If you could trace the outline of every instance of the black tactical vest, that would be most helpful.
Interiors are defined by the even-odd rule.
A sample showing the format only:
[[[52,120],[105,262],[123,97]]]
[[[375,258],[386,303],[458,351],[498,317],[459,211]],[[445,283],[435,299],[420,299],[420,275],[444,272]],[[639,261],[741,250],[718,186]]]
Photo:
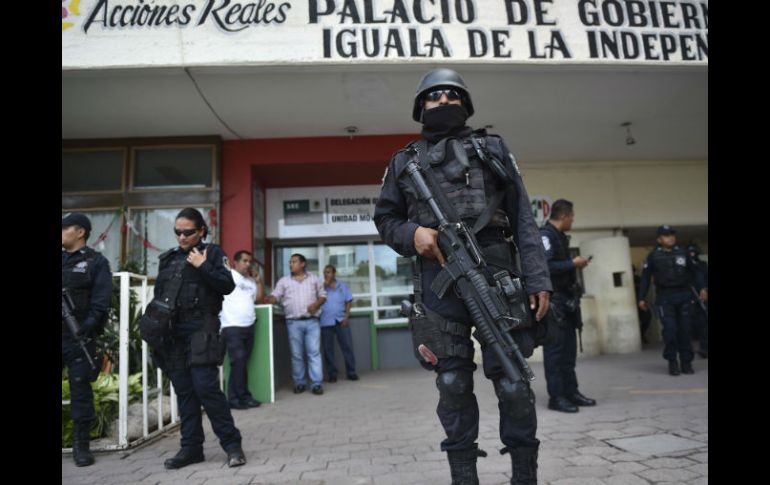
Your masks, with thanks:
[[[185,263],[181,273],[182,277],[182,284],[176,299],[176,307],[183,312],[189,312],[194,310],[203,314],[218,314],[221,309],[223,297],[210,289],[203,280],[201,273],[191,265]],[[164,285],[168,283],[175,272],[175,262],[179,259],[185,260],[187,255],[178,250],[170,250],[160,256],[160,261],[158,278],[164,280]],[[198,250],[203,251],[204,247],[209,247],[210,254],[212,245],[202,246]]]
[[[553,256],[553,260],[558,261],[572,260],[569,253],[569,240],[566,234],[558,230],[546,220],[546,221],[540,229],[541,236],[548,235],[552,245]],[[569,291],[577,280],[576,270],[559,273],[551,274],[551,281],[555,291]]]
[[[505,189],[504,183],[479,158],[468,137],[463,138],[449,137],[428,148],[427,153],[422,154],[418,153],[418,158],[426,158],[432,173],[459,218],[471,228],[490,203],[495,193]],[[417,198],[417,191],[405,168],[408,157],[400,168],[399,181],[407,200],[407,211],[408,219],[424,227],[438,227],[438,222],[427,203]],[[485,227],[497,227],[510,229],[511,225],[504,211],[498,207]],[[496,153],[495,145],[488,142],[490,136],[477,138],[485,149],[500,160],[507,159],[500,153]],[[409,145],[419,149],[417,141]],[[514,190],[512,184],[509,190]]]
[[[71,254],[62,267],[62,288],[66,288],[70,296],[75,307],[73,314],[76,319],[81,322],[87,317],[89,308],[94,275],[93,270],[96,259],[100,254],[91,248],[85,247]]]
[[[671,251],[666,251],[659,247],[654,250],[650,256],[655,284],[658,289],[663,289],[684,288],[688,285],[689,277],[689,273],[687,267],[687,254],[686,250],[678,246],[674,246]]]

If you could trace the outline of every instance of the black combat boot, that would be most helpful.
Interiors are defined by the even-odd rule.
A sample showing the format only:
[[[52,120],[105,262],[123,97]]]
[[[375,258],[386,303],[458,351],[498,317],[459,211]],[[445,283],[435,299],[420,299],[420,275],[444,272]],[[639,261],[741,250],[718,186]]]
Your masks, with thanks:
[[[680,375],[680,371],[678,363],[676,360],[669,360],[668,363],[668,370],[669,374],[673,376],[677,376]]]
[[[520,447],[511,449],[504,449],[510,454],[512,463],[512,477],[510,483],[512,485],[537,485],[537,465],[538,447]]]
[[[90,450],[90,423],[78,423],[74,423],[72,450],[73,448],[73,459],[77,467],[89,466],[92,465],[95,461],[94,457]]]
[[[691,362],[682,361],[681,364],[681,372],[684,374],[694,374],[694,370]]]
[[[167,469],[178,469],[196,463],[203,462],[205,459],[202,449],[185,448],[181,448],[176,455],[164,461],[164,467]]]
[[[479,480],[476,467],[477,458],[480,453],[476,448],[471,450],[453,451],[448,451],[447,454],[450,466],[451,476],[452,480],[451,485],[479,485]]]

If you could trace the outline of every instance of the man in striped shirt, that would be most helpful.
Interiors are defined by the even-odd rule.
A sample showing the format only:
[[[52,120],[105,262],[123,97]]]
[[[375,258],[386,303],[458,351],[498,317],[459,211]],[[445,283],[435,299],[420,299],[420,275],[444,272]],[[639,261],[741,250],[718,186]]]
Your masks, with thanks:
[[[304,354],[307,355],[309,377],[311,381],[313,394],[319,395],[323,394],[323,374],[320,350],[320,308],[326,300],[326,294],[323,283],[316,275],[305,271],[306,259],[302,254],[296,253],[291,255],[289,262],[290,276],[283,276],[277,283],[271,294],[264,299],[266,303],[274,304],[279,303],[283,305],[289,337],[292,365],[292,378],[294,382],[294,393],[298,394],[306,390]]]

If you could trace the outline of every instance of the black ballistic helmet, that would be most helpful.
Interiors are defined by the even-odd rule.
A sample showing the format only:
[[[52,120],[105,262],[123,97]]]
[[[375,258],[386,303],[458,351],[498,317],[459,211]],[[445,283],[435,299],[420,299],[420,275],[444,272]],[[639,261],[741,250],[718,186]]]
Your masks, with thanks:
[[[469,117],[474,114],[474,109],[466,83],[456,71],[446,68],[438,68],[429,72],[423,77],[418,86],[414,101],[413,112],[413,121],[421,122],[423,107],[422,96],[427,92],[435,88],[444,86],[457,88],[460,92],[463,104],[467,111]]]

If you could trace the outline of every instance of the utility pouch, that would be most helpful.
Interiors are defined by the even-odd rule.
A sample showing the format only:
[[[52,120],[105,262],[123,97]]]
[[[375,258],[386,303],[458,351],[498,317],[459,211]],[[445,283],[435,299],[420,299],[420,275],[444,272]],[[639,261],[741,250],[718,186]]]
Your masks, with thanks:
[[[165,338],[171,334],[171,330],[176,317],[176,313],[175,309],[166,303],[157,299],[153,299],[148,305],[138,323],[141,338],[146,341],[151,348],[156,349],[160,349],[163,344]]]
[[[201,330],[192,334],[190,342],[190,366],[218,365],[222,365],[225,352],[225,340],[219,333],[205,330]]]
[[[528,299],[521,280],[518,276],[512,279],[508,271],[501,271],[494,274],[493,277],[496,282],[498,288],[507,301],[510,313],[513,318],[511,329],[516,330],[531,327],[533,321],[528,303]]]
[[[177,318],[176,299],[182,284],[182,271],[185,265],[185,260],[181,259],[171,262],[173,271],[172,277],[165,288],[164,294],[152,300],[147,306],[144,313],[138,322],[141,338],[146,341],[152,349],[160,350],[166,338],[171,335],[172,328]]]

